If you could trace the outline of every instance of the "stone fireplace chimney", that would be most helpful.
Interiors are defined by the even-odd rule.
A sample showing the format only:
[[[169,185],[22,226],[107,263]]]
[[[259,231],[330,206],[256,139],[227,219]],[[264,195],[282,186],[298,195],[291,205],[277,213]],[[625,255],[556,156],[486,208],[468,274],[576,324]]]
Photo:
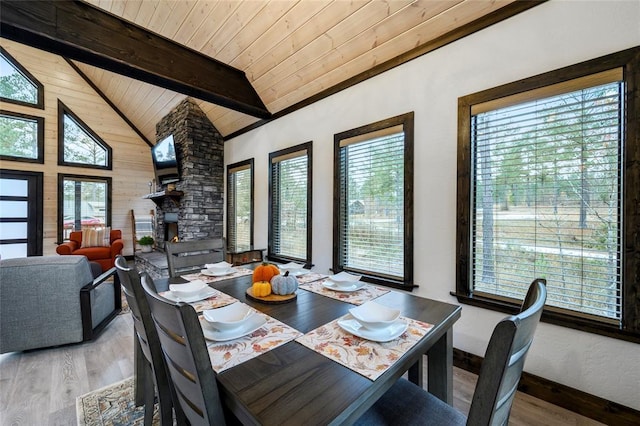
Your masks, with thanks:
[[[156,225],[155,238],[158,243],[158,248],[162,248],[168,234],[177,233],[178,241],[217,238],[223,237],[223,197],[224,189],[223,138],[204,113],[193,100],[187,98],[162,119],[156,126],[156,138],[160,140],[173,134],[181,180],[175,183],[175,190],[184,192],[181,198],[167,197],[156,209]],[[158,186],[157,192],[167,188]]]

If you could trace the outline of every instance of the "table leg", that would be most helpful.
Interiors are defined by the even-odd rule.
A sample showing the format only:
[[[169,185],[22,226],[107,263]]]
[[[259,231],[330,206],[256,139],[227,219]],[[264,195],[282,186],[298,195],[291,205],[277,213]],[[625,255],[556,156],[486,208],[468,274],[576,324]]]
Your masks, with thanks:
[[[145,399],[145,388],[146,376],[148,369],[144,367],[146,362],[136,333],[134,329],[134,398],[135,406],[140,406],[144,405]]]
[[[450,405],[453,404],[453,330],[450,329],[437,341],[427,353],[428,359],[428,391],[435,396]]]
[[[409,368],[408,373],[408,377],[409,381],[423,388],[423,370],[424,366],[423,357],[421,356],[419,360],[413,365]]]

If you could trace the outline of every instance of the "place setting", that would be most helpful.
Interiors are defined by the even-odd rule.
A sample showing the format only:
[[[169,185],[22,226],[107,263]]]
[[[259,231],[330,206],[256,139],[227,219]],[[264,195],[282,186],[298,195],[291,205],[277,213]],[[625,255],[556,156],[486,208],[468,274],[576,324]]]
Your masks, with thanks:
[[[195,280],[200,280],[209,283],[228,279],[252,274],[252,270],[248,268],[233,267],[233,265],[227,262],[224,261],[211,264],[204,264],[205,268],[198,272],[190,274],[186,274],[181,277],[190,281]]]
[[[299,331],[237,300],[235,303],[219,308],[204,310],[199,318],[207,345],[213,369],[218,373],[255,357],[290,341],[302,335]]]
[[[370,301],[351,309],[345,315],[300,337],[296,341],[313,350],[373,380],[377,379],[381,375],[397,360],[432,329],[433,325],[402,316],[400,310],[387,307],[374,301]]]
[[[160,292],[159,295],[173,302],[184,302],[192,305],[197,312],[201,312],[204,310],[220,307],[234,303],[236,299],[211,287],[205,282],[201,280],[193,280],[185,283],[177,284],[169,284],[169,291]]]
[[[370,285],[361,280],[362,276],[349,273],[345,271],[312,282],[308,282],[300,285],[300,288],[309,291],[349,303],[356,305],[360,305],[366,302],[379,297],[389,292],[389,290]]]

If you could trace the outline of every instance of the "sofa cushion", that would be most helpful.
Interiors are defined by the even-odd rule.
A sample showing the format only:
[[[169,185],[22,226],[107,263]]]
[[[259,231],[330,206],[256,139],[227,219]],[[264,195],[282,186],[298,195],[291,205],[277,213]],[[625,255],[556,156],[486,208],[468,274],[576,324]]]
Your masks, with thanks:
[[[103,259],[109,259],[111,256],[111,247],[83,247],[73,252],[73,255],[83,255],[87,257],[91,261]]]
[[[90,228],[82,230],[82,239],[81,248],[90,247],[110,247],[110,236],[111,230],[109,226],[104,228]]]

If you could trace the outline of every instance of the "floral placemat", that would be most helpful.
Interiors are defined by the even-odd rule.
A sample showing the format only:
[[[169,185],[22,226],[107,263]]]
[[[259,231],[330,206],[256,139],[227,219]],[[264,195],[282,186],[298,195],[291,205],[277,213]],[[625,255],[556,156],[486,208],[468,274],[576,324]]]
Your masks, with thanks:
[[[296,277],[298,281],[299,284],[305,284],[323,279],[327,279],[328,275],[319,273],[317,272],[309,272],[309,273],[299,276]]]
[[[226,294],[222,292],[216,290],[216,293],[206,299],[188,303],[196,309],[194,310],[198,313],[208,309],[212,309],[222,307],[239,301],[233,297]],[[161,296],[166,297],[167,292],[169,291],[157,293]]]
[[[217,277],[215,276],[205,275],[200,272],[196,273],[182,275],[181,277],[189,281],[200,280],[209,283],[226,280],[252,274],[253,270],[246,268],[235,267],[233,272],[227,275]]]
[[[326,276],[324,279],[300,285],[299,288],[342,301],[356,305],[360,305],[368,301],[379,297],[389,292],[391,290],[384,289],[371,285],[367,284],[361,289],[351,292],[334,291],[323,286],[323,284],[326,279]]]
[[[233,340],[219,342],[207,340],[207,346],[213,369],[218,373],[256,357],[288,342],[293,340],[302,335],[302,333],[287,325],[265,314],[257,313],[257,315],[263,315],[267,318],[267,322],[260,328],[249,334]],[[201,323],[206,320],[200,318]]]
[[[434,325],[404,317],[399,317],[408,323],[407,330],[397,338],[391,341],[382,343],[367,340],[356,336],[343,330],[337,323],[340,318],[316,329],[296,339],[296,341],[313,350],[347,367],[372,380],[376,380],[380,376],[431,330]]]

